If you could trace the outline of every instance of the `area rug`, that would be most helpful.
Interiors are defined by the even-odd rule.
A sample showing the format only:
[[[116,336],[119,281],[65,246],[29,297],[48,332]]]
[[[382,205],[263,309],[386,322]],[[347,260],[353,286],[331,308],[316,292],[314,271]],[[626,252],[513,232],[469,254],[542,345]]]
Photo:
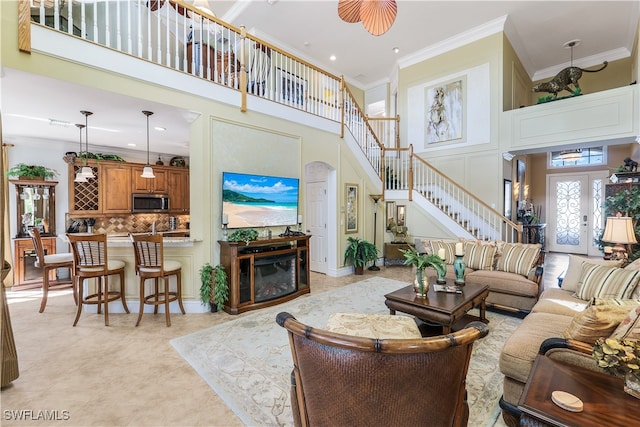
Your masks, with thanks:
[[[376,277],[322,293],[302,296],[292,301],[251,313],[225,323],[172,340],[174,347],[247,426],[293,426],[293,421],[289,398],[290,378],[292,359],[286,330],[275,324],[276,315],[282,311],[289,312],[302,322],[323,328],[332,312],[389,313],[383,301],[385,294],[403,287],[406,283],[389,279]],[[502,393],[502,376],[498,367],[498,358],[504,342],[521,321],[516,318],[490,312],[488,314],[490,332],[488,336],[475,343],[467,379],[468,400],[470,409],[469,426],[493,426],[499,413],[498,401]]]

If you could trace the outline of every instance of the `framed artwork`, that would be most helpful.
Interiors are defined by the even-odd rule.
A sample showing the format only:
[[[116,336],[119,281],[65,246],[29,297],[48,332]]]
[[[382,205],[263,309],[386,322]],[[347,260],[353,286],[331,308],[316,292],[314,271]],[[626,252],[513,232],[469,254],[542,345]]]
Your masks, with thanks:
[[[395,206],[395,202],[391,201],[387,201],[386,204],[386,229],[387,231],[391,231],[391,227],[395,224],[396,212]]]
[[[463,80],[462,79],[425,89],[425,105],[426,125],[425,140],[427,144],[437,143],[451,140],[462,139],[463,135],[463,117],[464,113],[463,108],[464,97],[463,88]]]
[[[396,211],[396,224],[399,226],[405,226],[406,224],[406,209],[405,205],[398,205]]]
[[[346,189],[345,190],[346,197],[345,210],[346,217],[345,226],[345,233],[357,233],[358,229],[358,184],[345,184]]]
[[[291,73],[276,67],[275,73],[277,101],[285,103],[292,104],[299,108],[305,108],[305,99],[307,95],[307,81]]]
[[[506,218],[511,219],[512,208],[513,190],[512,181],[504,178],[504,207],[503,214]]]

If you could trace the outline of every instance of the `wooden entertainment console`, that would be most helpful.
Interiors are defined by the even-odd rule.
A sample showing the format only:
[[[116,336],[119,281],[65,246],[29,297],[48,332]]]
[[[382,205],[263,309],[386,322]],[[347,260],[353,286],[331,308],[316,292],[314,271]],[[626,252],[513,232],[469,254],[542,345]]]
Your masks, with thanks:
[[[220,262],[224,267],[229,279],[229,298],[223,309],[230,314],[237,314],[247,311],[275,305],[295,298],[299,296],[310,292],[309,247],[309,241],[310,235],[277,237],[269,239],[261,239],[247,243],[241,242],[218,241],[221,249]]]

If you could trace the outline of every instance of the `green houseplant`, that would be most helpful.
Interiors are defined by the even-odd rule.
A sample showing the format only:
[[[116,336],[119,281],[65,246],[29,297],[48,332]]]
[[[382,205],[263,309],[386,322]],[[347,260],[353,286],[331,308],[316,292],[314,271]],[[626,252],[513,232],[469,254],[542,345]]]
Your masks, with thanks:
[[[44,166],[36,165],[28,165],[24,163],[18,163],[9,169],[6,173],[6,177],[13,177],[25,179],[40,179],[45,180],[55,178],[58,174],[58,172],[52,169],[48,168]]]
[[[444,277],[446,270],[446,266],[443,259],[441,259],[437,254],[421,254],[413,247],[411,247],[407,250],[399,249],[404,255],[405,259],[404,264],[414,266],[416,269],[416,275],[415,284],[416,282],[418,292],[423,296],[428,292],[428,283],[425,277],[425,268],[430,267],[434,268],[438,274],[438,277]]]
[[[351,263],[354,267],[355,274],[359,275],[363,275],[364,266],[370,261],[376,260],[378,256],[377,247],[370,242],[358,238],[348,237],[348,245],[345,251],[343,264]]]
[[[201,287],[200,288],[200,300],[205,305],[210,304],[212,311],[222,310],[228,298],[228,285],[227,276],[223,266],[219,264],[213,267],[210,263],[206,263],[200,270]]]
[[[247,246],[251,241],[257,240],[258,236],[258,232],[254,229],[238,229],[229,236],[228,240],[232,242],[239,242],[244,241]]]

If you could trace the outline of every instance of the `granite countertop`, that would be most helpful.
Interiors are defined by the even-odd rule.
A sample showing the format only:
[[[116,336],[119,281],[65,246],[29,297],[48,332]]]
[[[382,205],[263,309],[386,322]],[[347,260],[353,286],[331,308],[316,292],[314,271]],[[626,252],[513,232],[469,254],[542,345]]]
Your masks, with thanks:
[[[171,231],[157,233],[163,235],[163,245],[166,247],[184,247],[193,246],[193,242],[199,242],[202,240],[189,237],[175,237],[170,235]],[[109,247],[130,247],[132,243],[127,233],[113,233],[107,235],[107,243]],[[58,236],[65,241],[68,242],[67,236],[63,234]],[[175,233],[183,233],[189,230],[174,230]],[[149,234],[147,233],[133,233],[136,234]],[[87,234],[85,233],[74,233],[77,234]]]

